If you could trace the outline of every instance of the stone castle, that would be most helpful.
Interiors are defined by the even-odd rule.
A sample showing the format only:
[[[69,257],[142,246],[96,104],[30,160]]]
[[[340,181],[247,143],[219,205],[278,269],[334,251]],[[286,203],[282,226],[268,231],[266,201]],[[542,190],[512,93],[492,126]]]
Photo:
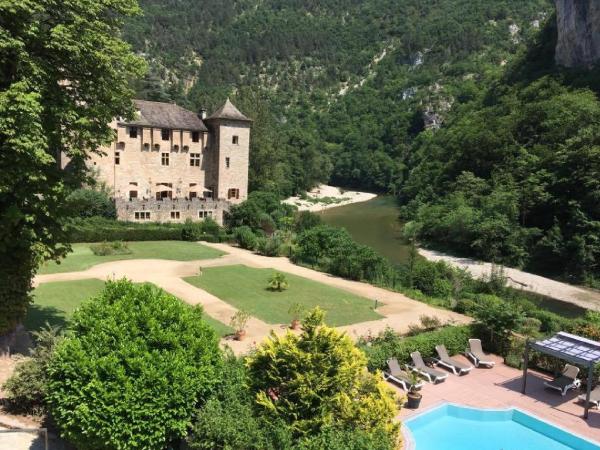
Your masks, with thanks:
[[[204,110],[197,114],[174,104],[139,100],[134,100],[136,111],[135,119],[128,122],[116,118],[111,125],[116,131],[116,139],[109,147],[101,148],[103,155],[94,154],[88,164],[95,173],[98,180],[105,183],[114,193],[118,219],[130,221],[182,222],[187,219],[200,220],[210,217],[222,225],[224,212],[233,204],[241,202],[247,198],[248,182],[250,128],[251,120],[244,116],[229,100],[207,119]]]

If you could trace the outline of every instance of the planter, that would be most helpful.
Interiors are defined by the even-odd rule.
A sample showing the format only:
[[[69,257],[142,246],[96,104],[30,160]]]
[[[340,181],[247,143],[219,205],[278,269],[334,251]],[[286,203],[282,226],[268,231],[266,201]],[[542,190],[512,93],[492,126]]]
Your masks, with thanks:
[[[235,332],[234,339],[238,341],[241,341],[245,338],[246,334],[246,330],[240,330]]]
[[[294,330],[298,330],[300,327],[300,320],[296,319],[293,319],[291,323],[291,329]]]
[[[415,409],[419,408],[422,397],[422,395],[417,393],[408,393],[407,396],[407,401],[405,406],[410,409]]]

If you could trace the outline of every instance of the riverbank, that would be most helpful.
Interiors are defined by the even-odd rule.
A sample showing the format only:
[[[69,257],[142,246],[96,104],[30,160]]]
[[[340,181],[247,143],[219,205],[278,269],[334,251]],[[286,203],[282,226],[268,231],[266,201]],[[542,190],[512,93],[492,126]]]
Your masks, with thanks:
[[[349,191],[336,187],[322,184],[314,188],[304,196],[295,196],[284,200],[284,203],[294,205],[301,211],[306,211],[317,212],[332,208],[356,203],[365,202],[374,199],[378,195],[370,193],[355,191]]]
[[[507,279],[507,283],[512,287],[543,295],[554,299],[573,304],[583,308],[600,311],[600,292],[582,288],[509,267],[503,267],[504,273]],[[490,275],[492,268],[492,264],[469,258],[457,257],[430,250],[420,248],[418,253],[430,261],[438,261],[442,260],[456,267],[463,268],[469,271],[474,277],[479,278]]]

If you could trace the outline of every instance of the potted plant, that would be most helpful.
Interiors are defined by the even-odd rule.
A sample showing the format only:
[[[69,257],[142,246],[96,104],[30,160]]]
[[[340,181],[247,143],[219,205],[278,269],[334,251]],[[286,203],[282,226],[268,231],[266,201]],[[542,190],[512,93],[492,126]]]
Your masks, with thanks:
[[[234,329],[234,339],[239,341],[243,340],[246,334],[246,330],[245,329],[250,316],[248,312],[242,310],[238,310],[231,318],[230,322],[230,326]]]
[[[417,387],[420,380],[414,371],[409,373],[410,379],[410,386],[409,390],[407,394],[407,398],[406,407],[410,409],[415,409],[419,408],[422,397],[422,395]]]
[[[296,330],[300,328],[300,320],[305,308],[302,304],[298,303],[293,303],[289,308],[288,312],[292,318],[290,328]]]

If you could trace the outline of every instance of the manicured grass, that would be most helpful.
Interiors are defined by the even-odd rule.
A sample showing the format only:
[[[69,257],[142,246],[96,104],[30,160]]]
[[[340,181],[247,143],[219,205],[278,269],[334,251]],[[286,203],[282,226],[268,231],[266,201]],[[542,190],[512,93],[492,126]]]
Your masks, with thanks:
[[[119,260],[138,259],[158,259],[186,261],[216,258],[225,253],[194,242],[174,241],[144,241],[142,242],[128,242],[131,254],[99,256],[94,255],[90,248],[91,244],[79,243],[72,246],[73,252],[68,254],[60,263],[50,262],[40,268],[39,273],[44,274],[79,271],[85,270],[93,266],[101,263]]]
[[[39,330],[47,323],[54,326],[65,327],[69,318],[75,309],[81,305],[84,301],[100,293],[104,286],[105,282],[97,279],[86,279],[82,280],[42,283],[33,291],[34,302],[29,309],[24,324],[27,329],[31,331]],[[234,333],[232,328],[205,314],[203,315],[204,320],[213,327],[219,336],[224,336]]]
[[[274,324],[290,322],[291,318],[288,310],[293,303],[303,304],[307,310],[319,306],[327,312],[326,321],[329,325],[338,326],[379,319],[383,317],[372,310],[372,301],[333,287],[291,274],[285,274],[290,287],[281,293],[268,290],[268,279],[275,271],[271,269],[258,269],[240,265],[227,266],[204,268],[202,275],[185,278],[187,282],[206,291],[268,323]]]
[[[44,326],[46,322],[54,326],[64,327],[72,313],[79,306],[86,300],[96,295],[103,289],[105,282],[97,279],[83,279],[85,280],[65,281],[46,283],[41,284],[33,291],[34,301],[29,308],[24,324],[29,331],[38,330]]]

